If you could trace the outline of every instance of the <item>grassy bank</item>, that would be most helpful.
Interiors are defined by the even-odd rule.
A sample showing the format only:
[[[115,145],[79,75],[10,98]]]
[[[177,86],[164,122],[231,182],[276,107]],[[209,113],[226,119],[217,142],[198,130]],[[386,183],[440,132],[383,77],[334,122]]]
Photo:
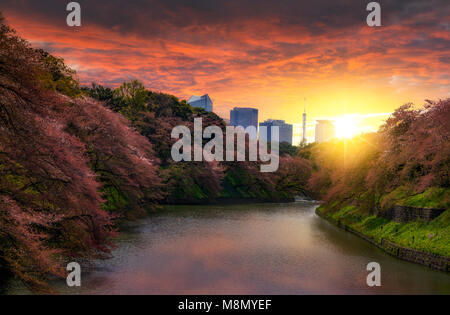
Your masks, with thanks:
[[[388,240],[400,246],[423,251],[429,253],[450,257],[450,209],[446,208],[447,210],[439,216],[429,222],[420,221],[416,221],[405,223],[400,223],[362,211],[358,206],[352,205],[345,205],[336,203],[326,204],[321,206],[316,210],[322,216],[340,224],[349,227],[381,244],[382,239]],[[424,196],[434,196],[435,195],[428,191],[423,194],[414,196],[408,196],[399,203],[406,205],[416,204],[414,206],[431,206]],[[433,198],[433,206],[439,205],[439,201],[437,201]],[[448,196],[448,190],[444,193]]]
[[[364,134],[350,139],[336,139],[323,143],[310,144],[299,151],[299,156],[310,159],[313,171],[308,183],[308,189],[324,203],[317,211],[319,215],[336,223],[347,230],[367,240],[400,258],[444,270],[450,257],[450,128],[450,99],[426,102],[421,108],[407,103],[393,112],[377,132]]]

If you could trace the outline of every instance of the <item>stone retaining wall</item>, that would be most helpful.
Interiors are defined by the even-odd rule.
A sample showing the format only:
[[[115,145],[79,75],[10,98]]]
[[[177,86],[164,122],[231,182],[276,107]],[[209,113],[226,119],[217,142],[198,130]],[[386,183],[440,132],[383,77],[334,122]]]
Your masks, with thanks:
[[[437,217],[445,211],[445,209],[429,208],[422,208],[406,206],[396,205],[390,209],[386,211],[380,211],[377,215],[397,222],[402,223],[413,221],[422,220],[428,222],[432,220]]]
[[[365,240],[378,247],[386,252],[403,260],[412,262],[427,266],[431,268],[446,272],[450,272],[450,257],[447,257],[401,246],[394,243],[388,240],[382,239],[381,243],[374,239],[344,224],[340,221],[335,220],[323,214],[316,210],[317,215],[329,221],[351,233],[356,235]]]

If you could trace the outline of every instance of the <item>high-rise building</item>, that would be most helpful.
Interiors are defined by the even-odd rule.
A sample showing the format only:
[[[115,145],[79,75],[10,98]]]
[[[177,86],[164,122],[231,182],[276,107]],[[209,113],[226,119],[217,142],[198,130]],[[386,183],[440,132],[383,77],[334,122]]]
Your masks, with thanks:
[[[250,126],[255,126],[255,134],[251,135],[250,134],[251,138],[256,139],[257,135],[258,123],[258,109],[253,108],[235,107],[230,112],[230,125],[235,126],[242,126],[244,129]]]
[[[260,141],[262,141],[266,140],[267,142],[271,142],[272,138],[271,129],[272,126],[278,126],[279,128],[279,142],[286,142],[292,145],[293,129],[293,125],[291,124],[286,124],[284,120],[277,120],[269,119],[259,124],[261,130],[262,125],[267,127],[267,133],[266,138],[264,134],[260,132]]]
[[[213,104],[211,99],[208,94],[206,94],[202,96],[198,96],[192,95],[187,102],[189,104],[193,107],[197,107],[202,108],[206,111],[212,112],[213,110]]]
[[[315,127],[315,142],[319,143],[328,141],[335,137],[335,127],[333,122],[329,120],[317,120],[317,123]]]

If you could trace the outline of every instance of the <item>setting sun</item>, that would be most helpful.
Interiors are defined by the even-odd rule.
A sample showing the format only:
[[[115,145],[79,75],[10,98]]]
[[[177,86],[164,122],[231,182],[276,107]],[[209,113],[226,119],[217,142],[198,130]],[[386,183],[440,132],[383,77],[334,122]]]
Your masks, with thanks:
[[[358,133],[358,126],[357,122],[355,118],[350,116],[343,116],[336,119],[335,124],[336,137],[341,138],[351,138],[357,134]]]

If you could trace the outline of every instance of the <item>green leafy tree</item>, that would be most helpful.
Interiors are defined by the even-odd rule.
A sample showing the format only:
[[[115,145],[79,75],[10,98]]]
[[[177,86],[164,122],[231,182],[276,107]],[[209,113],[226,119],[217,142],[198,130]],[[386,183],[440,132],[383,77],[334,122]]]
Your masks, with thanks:
[[[78,80],[75,77],[76,71],[70,68],[65,64],[63,59],[55,57],[51,55],[47,52],[41,49],[37,49],[36,51],[41,60],[43,67],[46,71],[39,73],[39,77],[42,83],[44,88],[59,92],[70,97],[76,97],[81,95],[81,91]]]
[[[137,120],[139,113],[147,111],[147,103],[149,94],[142,83],[136,79],[132,81],[123,83],[121,86],[114,90],[114,97],[119,99],[123,102],[124,106],[120,110],[121,113],[129,119],[133,121]]]

